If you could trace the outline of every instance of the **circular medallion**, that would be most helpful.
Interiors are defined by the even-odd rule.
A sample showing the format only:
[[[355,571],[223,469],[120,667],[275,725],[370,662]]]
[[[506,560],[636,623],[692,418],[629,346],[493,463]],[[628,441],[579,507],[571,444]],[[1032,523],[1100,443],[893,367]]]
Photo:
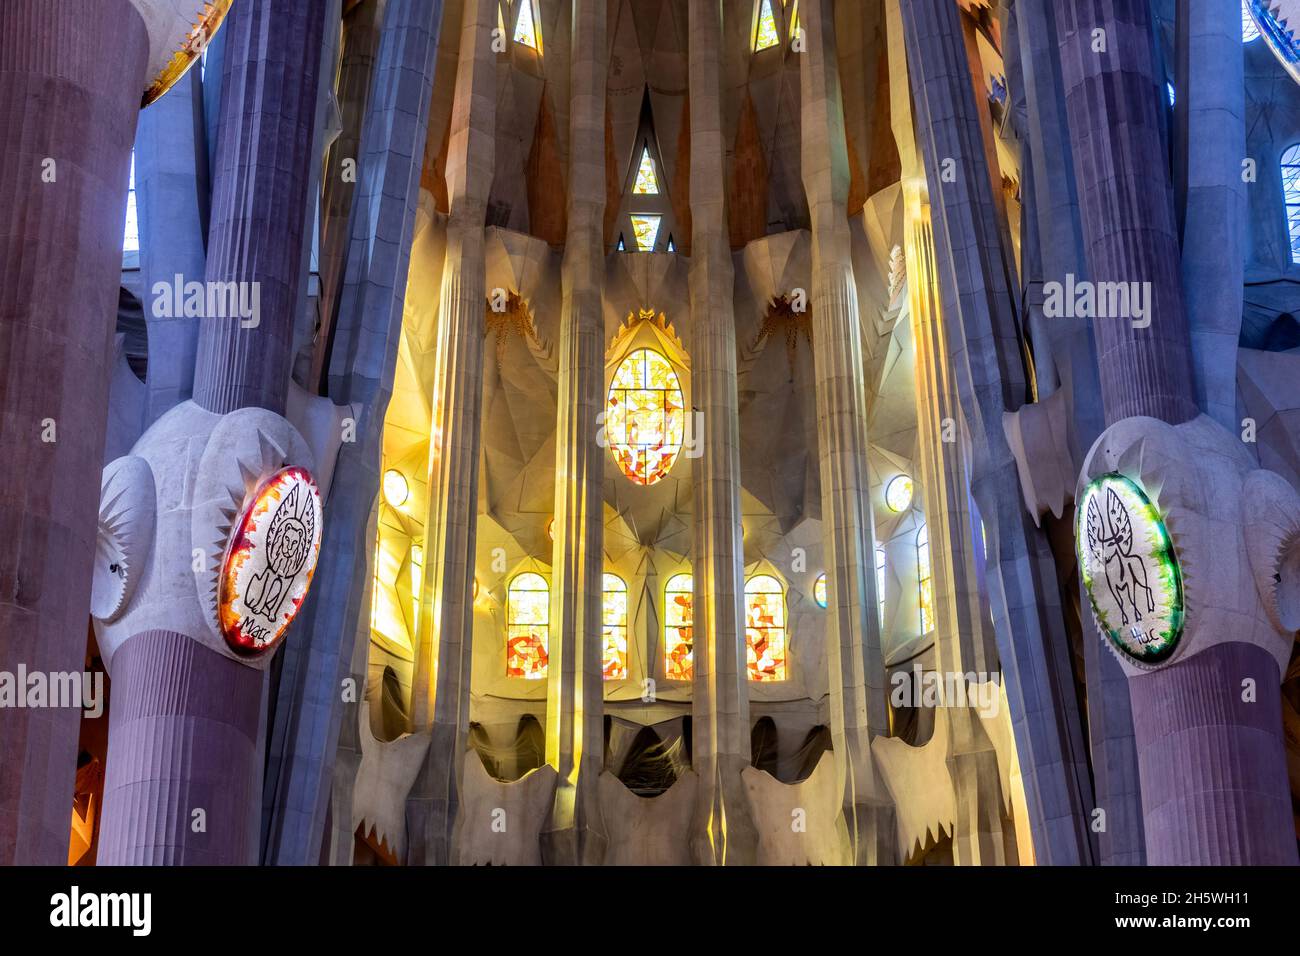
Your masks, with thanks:
[[[1077,509],[1076,547],[1081,573],[1098,624],[1115,647],[1129,659],[1141,665],[1155,665],[1169,658],[1179,644],[1184,624],[1184,598],[1180,566],[1165,525],[1152,502],[1134,481],[1116,472],[1094,479],[1086,488]]]
[[[220,582],[218,613],[221,631],[230,648],[243,655],[260,655],[277,646],[306,597],[319,555],[323,514],[320,493],[310,473],[302,467],[288,467],[264,480],[235,524],[225,555]]]
[[[147,77],[148,86],[142,97],[142,107],[149,106],[169,90],[200,58],[230,9],[233,0],[132,0],[145,22],[150,39],[150,54]]]

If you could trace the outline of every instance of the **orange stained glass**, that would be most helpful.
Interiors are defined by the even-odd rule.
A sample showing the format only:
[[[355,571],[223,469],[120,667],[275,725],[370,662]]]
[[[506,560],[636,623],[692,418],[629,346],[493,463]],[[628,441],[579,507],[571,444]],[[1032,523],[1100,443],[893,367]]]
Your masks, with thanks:
[[[669,578],[665,590],[664,635],[665,675],[668,680],[691,680],[693,676],[693,579],[690,573],[682,573]]]
[[[927,525],[923,525],[918,532],[916,540],[919,612],[920,620],[920,634],[927,634],[933,627],[933,581]]]
[[[762,574],[750,578],[745,587],[747,659],[750,679],[756,681],[781,681],[786,679],[786,630],[784,593],[781,584],[773,576]]]
[[[507,600],[507,677],[533,680],[544,679],[547,675],[549,626],[549,586],[545,578],[533,572],[525,572],[516,576],[509,585]]]
[[[615,574],[605,573],[603,577],[603,672],[605,680],[626,680],[628,669],[627,648],[628,592],[625,582]]]
[[[607,398],[606,432],[611,452],[620,469],[629,480],[641,485],[652,485],[666,476],[681,453],[686,423],[684,398],[676,372],[664,356],[652,349],[640,349],[627,356],[616,370]]]

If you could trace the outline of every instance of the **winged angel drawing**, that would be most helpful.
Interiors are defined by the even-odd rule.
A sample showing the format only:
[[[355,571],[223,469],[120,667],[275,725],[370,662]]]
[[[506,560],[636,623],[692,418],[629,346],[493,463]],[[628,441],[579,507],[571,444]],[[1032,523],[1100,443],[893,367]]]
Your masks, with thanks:
[[[1089,550],[1094,562],[1104,567],[1108,589],[1120,609],[1123,625],[1131,624],[1125,605],[1126,598],[1135,623],[1143,619],[1138,597],[1141,592],[1147,613],[1155,611],[1154,597],[1148,582],[1147,570],[1143,558],[1132,553],[1134,532],[1131,520],[1124,503],[1112,487],[1106,490],[1106,514],[1098,505],[1098,495],[1091,496],[1087,509],[1086,531]]]
[[[290,590],[294,580],[305,564],[312,546],[315,524],[315,512],[311,495],[303,492],[303,485],[295,485],[289,494],[279,505],[273,517],[266,539],[267,567],[250,580],[245,602],[252,612],[272,621],[277,621],[283,601]]]

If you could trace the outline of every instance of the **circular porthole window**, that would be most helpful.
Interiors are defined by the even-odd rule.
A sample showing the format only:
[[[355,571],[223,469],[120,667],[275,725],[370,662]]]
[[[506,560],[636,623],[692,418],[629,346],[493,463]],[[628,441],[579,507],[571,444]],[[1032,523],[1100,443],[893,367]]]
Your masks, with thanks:
[[[913,482],[911,476],[900,474],[891,479],[885,490],[885,503],[890,510],[896,513],[901,513],[910,506],[913,495]]]

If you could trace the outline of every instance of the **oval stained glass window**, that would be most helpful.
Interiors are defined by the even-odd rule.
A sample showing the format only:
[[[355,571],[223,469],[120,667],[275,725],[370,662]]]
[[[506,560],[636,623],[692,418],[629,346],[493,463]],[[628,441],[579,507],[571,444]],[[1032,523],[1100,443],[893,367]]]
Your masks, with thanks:
[[[639,349],[628,355],[618,366],[607,396],[606,419],[606,435],[614,460],[627,478],[640,485],[652,485],[666,476],[681,453],[686,423],[684,397],[677,374],[668,360],[661,354],[651,349]]]

